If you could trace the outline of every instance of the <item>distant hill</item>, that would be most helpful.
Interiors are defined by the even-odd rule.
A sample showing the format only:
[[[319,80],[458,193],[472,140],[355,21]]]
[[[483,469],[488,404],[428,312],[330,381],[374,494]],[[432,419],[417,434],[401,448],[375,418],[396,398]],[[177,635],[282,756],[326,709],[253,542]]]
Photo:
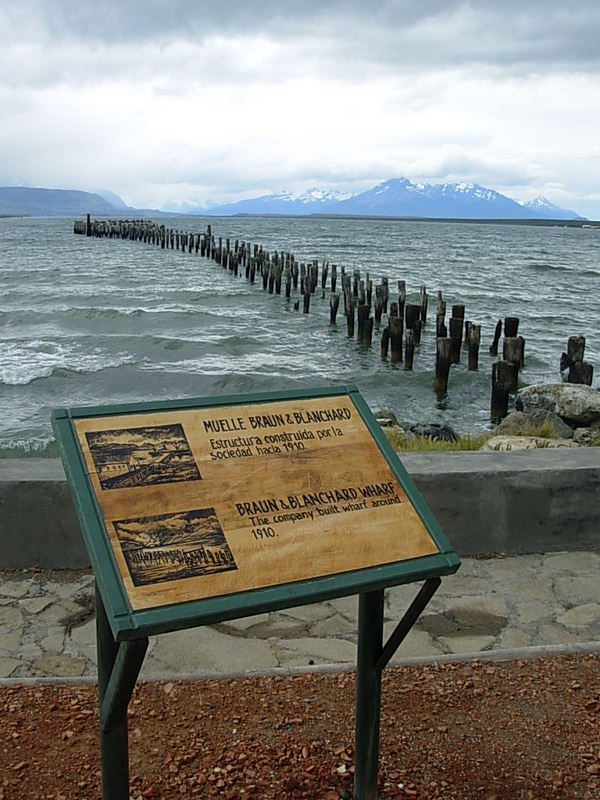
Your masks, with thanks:
[[[353,195],[314,189],[304,193],[280,192],[222,205],[206,202],[195,205],[191,203],[168,203],[162,211],[130,208],[117,195],[103,188],[94,193],[76,190],[18,187],[0,187],[0,215],[51,216],[82,216],[87,213],[106,217],[122,215],[126,213],[159,215],[176,213],[220,216],[240,214],[306,215],[321,214],[335,215],[467,219],[542,220],[584,220],[574,211],[561,208],[541,196],[523,205],[499,192],[472,183],[416,184],[405,178],[385,180],[368,190]]]
[[[188,206],[187,213],[197,213],[205,215],[256,214],[332,214],[360,216],[378,216],[474,219],[582,219],[577,213],[555,206],[543,197],[524,205],[498,192],[472,183],[416,184],[403,177],[385,181],[366,191],[351,196],[315,190],[299,195],[283,192],[223,205],[212,205],[195,210]]]
[[[17,187],[0,187],[0,215],[49,216],[79,216],[89,213],[97,215],[109,216],[122,211],[127,208],[121,199],[114,195],[122,205],[118,207],[98,194],[75,190]]]

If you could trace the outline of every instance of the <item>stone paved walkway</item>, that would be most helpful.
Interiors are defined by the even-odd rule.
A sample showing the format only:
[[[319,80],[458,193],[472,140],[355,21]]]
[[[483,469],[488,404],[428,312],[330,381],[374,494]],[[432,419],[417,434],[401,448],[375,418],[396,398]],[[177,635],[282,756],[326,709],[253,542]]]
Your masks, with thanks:
[[[441,587],[397,653],[396,660],[451,654],[474,654],[494,650],[591,642],[600,644],[600,552],[573,552],[488,559],[464,559],[459,573],[444,579]],[[207,627],[152,637],[141,676],[225,673],[330,664],[352,664],[356,661],[357,598],[351,597],[270,613]],[[0,572],[0,678],[96,676],[93,578],[90,572]],[[386,594],[385,634],[390,634],[418,590],[417,584],[390,589]]]

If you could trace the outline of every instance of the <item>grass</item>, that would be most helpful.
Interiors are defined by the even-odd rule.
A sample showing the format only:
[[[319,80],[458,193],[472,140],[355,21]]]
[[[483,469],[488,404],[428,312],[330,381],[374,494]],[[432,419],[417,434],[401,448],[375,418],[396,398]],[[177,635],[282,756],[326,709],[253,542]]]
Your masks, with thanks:
[[[478,434],[457,434],[457,441],[434,440],[425,436],[406,436],[400,429],[391,427],[383,429],[390,442],[396,451],[411,452],[444,452],[475,451],[480,450],[484,443],[493,436],[498,435],[495,430]],[[526,426],[516,435],[536,437],[543,439],[549,439],[554,438],[554,429],[551,422],[542,422]],[[593,434],[591,446],[600,447],[600,429]]]
[[[395,450],[406,452],[419,452],[423,451],[436,452],[477,451],[490,437],[490,433],[474,434],[466,434],[458,435],[456,441],[434,440],[425,436],[406,436],[393,427],[383,430]]]

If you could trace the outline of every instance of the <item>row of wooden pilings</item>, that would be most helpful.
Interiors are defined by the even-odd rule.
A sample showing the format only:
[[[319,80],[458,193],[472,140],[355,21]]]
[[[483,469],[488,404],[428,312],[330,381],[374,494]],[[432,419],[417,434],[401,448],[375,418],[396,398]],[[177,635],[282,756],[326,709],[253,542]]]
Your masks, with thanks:
[[[335,325],[341,300],[348,336],[368,347],[372,346],[374,324],[381,330],[380,348],[381,357],[393,363],[403,362],[405,369],[412,371],[415,351],[427,321],[429,297],[425,286],[421,286],[419,303],[406,303],[406,281],[397,281],[397,295],[392,300],[387,276],[382,278],[380,284],[374,286],[369,274],[363,279],[358,269],[348,274],[342,266],[338,277],[337,265],[323,262],[320,273],[318,261],[299,265],[292,253],[268,252],[260,245],[214,237],[210,223],[205,234],[174,230],[146,220],[91,220],[88,214],[86,221],[74,221],[74,233],[104,238],[120,238],[201,255],[214,261],[237,276],[242,273],[251,285],[258,281],[268,293],[285,294],[286,299],[291,299],[292,290],[300,292],[302,298],[294,302],[294,309],[299,310],[301,300],[303,313],[309,314],[311,297],[319,287],[324,298],[328,277],[330,282],[329,307],[330,324]],[[478,370],[481,326],[465,319],[465,306],[459,304],[451,306],[451,314],[446,325],[446,302],[438,291],[436,311],[436,358],[434,388],[440,398],[446,394],[451,366],[460,362],[461,350],[466,349],[468,370]],[[491,420],[496,423],[507,416],[510,396],[517,392],[519,371],[524,365],[525,340],[518,334],[519,320],[516,316],[497,321],[489,355],[496,358],[492,365]],[[583,361],[585,337],[570,337],[567,352],[561,359],[561,368],[569,369],[568,382],[592,384],[593,367]],[[498,348],[503,333],[502,358],[498,358]],[[387,315],[387,325],[381,329],[382,315]]]

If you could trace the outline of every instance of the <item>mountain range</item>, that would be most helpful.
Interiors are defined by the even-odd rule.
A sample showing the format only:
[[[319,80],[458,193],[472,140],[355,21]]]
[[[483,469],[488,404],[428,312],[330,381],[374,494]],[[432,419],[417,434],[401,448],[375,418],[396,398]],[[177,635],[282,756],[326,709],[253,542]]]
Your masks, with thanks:
[[[239,214],[379,216],[388,217],[445,218],[450,219],[580,220],[585,219],[573,211],[561,208],[540,196],[524,205],[494,190],[473,183],[446,183],[442,184],[414,183],[405,178],[388,179],[368,190],[355,194],[345,194],[314,189],[302,194],[282,192],[226,204],[204,203],[167,203],[159,213],[225,216]],[[114,193],[104,190],[93,193],[74,190],[16,187],[0,187],[0,215],[63,216],[82,215],[86,213],[102,216],[119,215],[149,210],[129,207]]]
[[[334,214],[338,215],[477,219],[582,219],[576,212],[561,208],[541,196],[523,205],[498,192],[476,184],[466,183],[446,183],[442,184],[414,183],[405,178],[387,180],[361,193],[350,195],[314,190],[301,194],[283,192],[223,205],[211,206],[196,210],[188,205],[185,212],[215,215],[246,214]]]

